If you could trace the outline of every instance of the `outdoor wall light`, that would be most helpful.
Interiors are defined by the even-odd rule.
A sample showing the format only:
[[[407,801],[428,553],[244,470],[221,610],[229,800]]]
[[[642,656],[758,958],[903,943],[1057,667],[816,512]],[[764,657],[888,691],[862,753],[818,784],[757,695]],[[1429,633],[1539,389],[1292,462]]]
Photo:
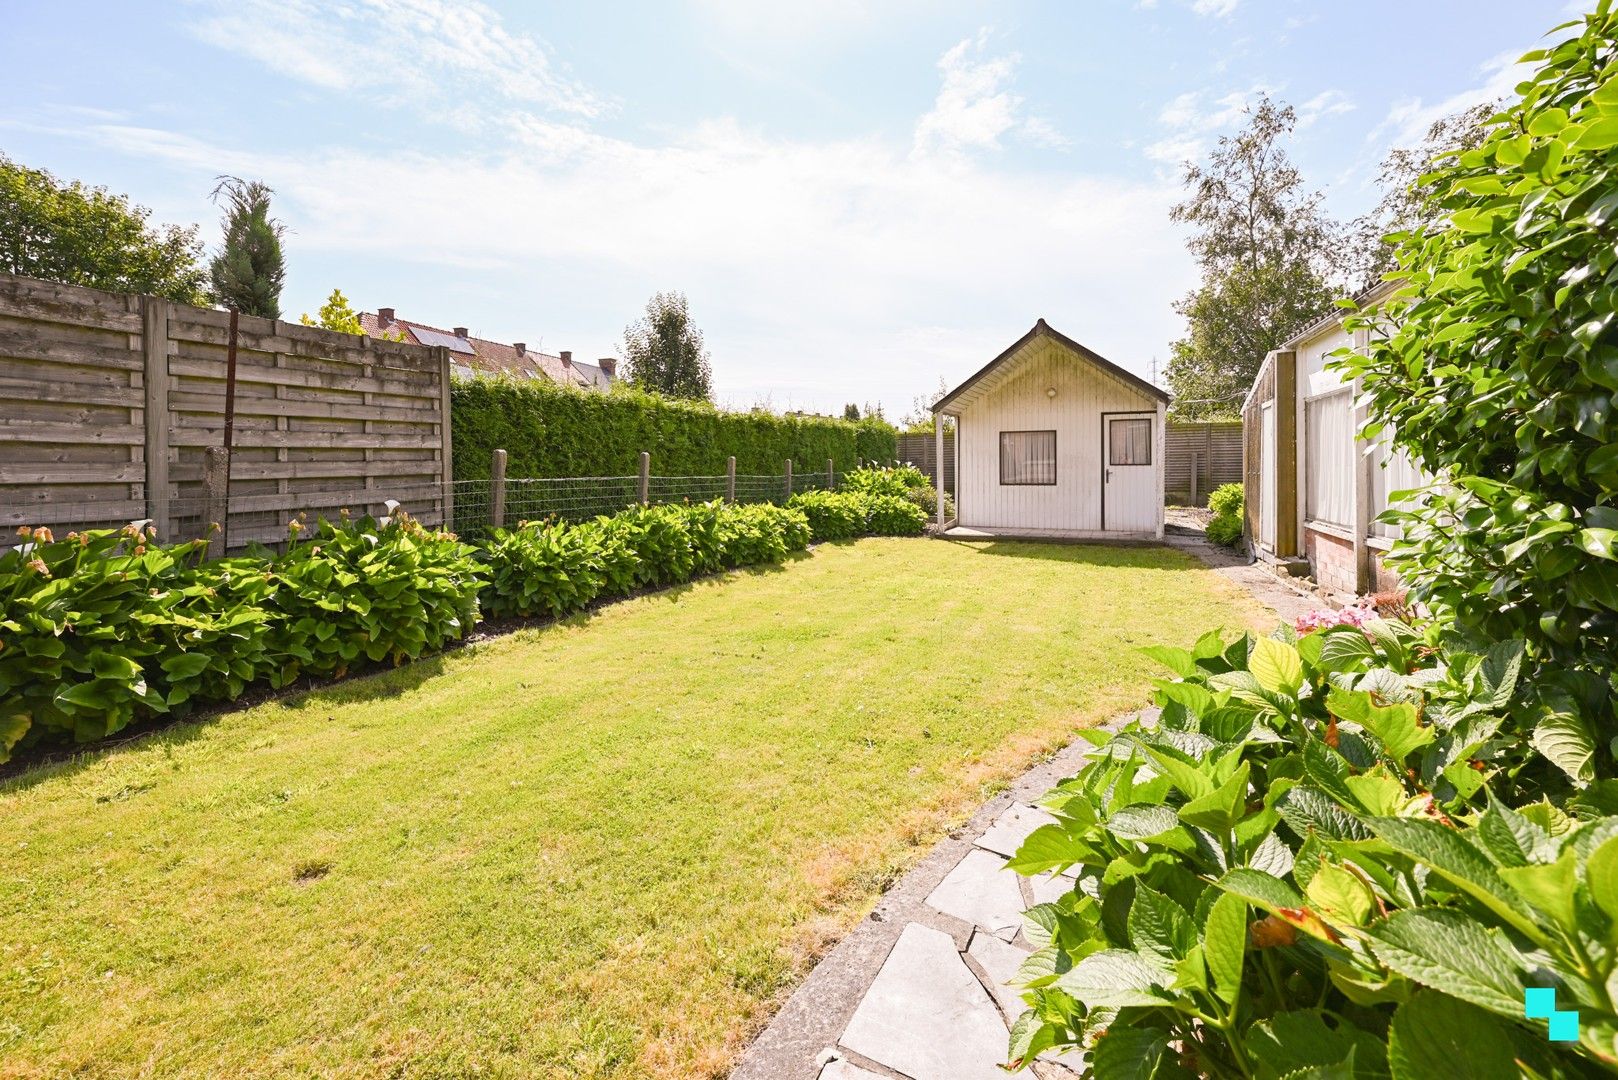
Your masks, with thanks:
[[[1057,389],[1053,386],[1047,389],[1046,391],[1048,398],[1055,398],[1057,394]]]

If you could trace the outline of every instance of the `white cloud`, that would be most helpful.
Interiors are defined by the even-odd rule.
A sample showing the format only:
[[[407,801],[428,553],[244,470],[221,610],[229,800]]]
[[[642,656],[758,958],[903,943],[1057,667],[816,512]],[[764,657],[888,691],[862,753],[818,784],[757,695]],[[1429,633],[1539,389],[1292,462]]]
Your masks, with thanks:
[[[1322,118],[1342,114],[1353,111],[1355,106],[1342,91],[1330,89],[1317,94],[1297,107],[1298,125],[1299,130],[1307,128]]]
[[[1519,64],[1517,53],[1502,53],[1484,62],[1477,70],[1482,79],[1471,87],[1434,102],[1428,102],[1418,96],[1396,100],[1384,118],[1366,137],[1367,142],[1385,147],[1417,145],[1434,122],[1474,105],[1510,96],[1516,85],[1530,73],[1532,66]]]
[[[937,64],[943,79],[932,109],[918,120],[914,136],[914,152],[920,156],[940,152],[948,156],[975,149],[998,149],[1004,136],[1013,135],[1038,145],[1061,146],[1067,142],[1048,121],[1023,114],[1023,99],[1009,88],[1019,59],[1015,53],[993,57],[983,56],[990,36],[986,29],[973,38],[965,39],[944,53]]]
[[[1195,0],[1191,8],[1196,14],[1221,18],[1229,17],[1238,7],[1240,0]]]
[[[478,0],[353,0],[337,6],[307,0],[212,0],[205,15],[191,26],[192,33],[209,44],[246,55],[283,76],[327,90],[364,93],[384,103],[416,105],[445,118],[465,122],[514,107],[546,109],[587,118],[602,114],[608,105],[559,67],[546,46],[525,34],[508,31],[500,15]],[[440,103],[458,98],[468,103],[457,109],[444,109]]]
[[[1234,91],[1215,97],[1207,90],[1187,91],[1170,100],[1159,113],[1158,122],[1169,131],[1162,137],[1147,144],[1143,152],[1151,160],[1167,165],[1176,165],[1200,158],[1213,135],[1240,123],[1249,104],[1263,94],[1271,92],[1271,88],[1263,84],[1256,84],[1245,90]]]

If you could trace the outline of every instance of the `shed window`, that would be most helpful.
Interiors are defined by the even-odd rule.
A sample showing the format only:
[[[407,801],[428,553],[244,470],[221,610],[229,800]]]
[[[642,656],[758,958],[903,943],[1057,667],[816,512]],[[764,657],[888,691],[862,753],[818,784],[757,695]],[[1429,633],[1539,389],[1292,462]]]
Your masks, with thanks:
[[[1110,466],[1152,465],[1151,419],[1147,418],[1110,420],[1109,461]]]
[[[1056,430],[1000,432],[1000,484],[1005,485],[1056,485]]]

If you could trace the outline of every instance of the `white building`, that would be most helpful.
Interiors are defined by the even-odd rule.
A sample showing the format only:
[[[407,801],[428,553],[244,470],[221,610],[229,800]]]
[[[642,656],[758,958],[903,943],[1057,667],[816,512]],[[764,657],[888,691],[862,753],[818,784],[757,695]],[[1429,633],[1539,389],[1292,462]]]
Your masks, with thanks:
[[[1048,326],[1042,318],[1028,333],[933,406],[940,461],[945,416],[957,421],[958,466],[955,521],[946,521],[940,499],[939,526],[953,536],[1014,536],[1077,539],[1159,539],[1163,530],[1166,393]]]

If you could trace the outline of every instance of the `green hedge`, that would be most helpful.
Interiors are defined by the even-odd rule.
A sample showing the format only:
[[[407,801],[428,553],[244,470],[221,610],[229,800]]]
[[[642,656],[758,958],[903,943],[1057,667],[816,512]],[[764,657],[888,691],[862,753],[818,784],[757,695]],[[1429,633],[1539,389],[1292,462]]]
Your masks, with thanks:
[[[253,684],[284,687],[303,674],[341,677],[357,664],[413,659],[463,637],[479,619],[480,601],[496,615],[566,615],[592,602],[729,568],[778,562],[809,545],[812,530],[803,512],[767,504],[732,505],[717,502],[637,508],[577,524],[542,523],[501,531],[476,548],[397,513],[392,519],[322,522],[311,530],[294,520],[286,552],[205,561],[206,540],[164,546],[136,525],[55,538],[49,529],[22,529],[22,544],[0,554],[0,764],[18,747],[98,741],[152,715],[182,715],[198,704],[234,700]]]
[[[507,475],[514,478],[534,478],[632,475],[638,471],[640,451],[650,451],[656,475],[723,475],[728,456],[736,456],[739,474],[778,475],[789,457],[799,472],[820,472],[829,458],[840,471],[854,469],[860,460],[892,461],[897,454],[895,428],[878,418],[852,422],[836,419],[722,411],[706,404],[673,401],[621,386],[606,394],[565,388],[546,383],[480,378],[452,383],[453,468],[455,481],[487,479],[494,449],[508,451]]]

